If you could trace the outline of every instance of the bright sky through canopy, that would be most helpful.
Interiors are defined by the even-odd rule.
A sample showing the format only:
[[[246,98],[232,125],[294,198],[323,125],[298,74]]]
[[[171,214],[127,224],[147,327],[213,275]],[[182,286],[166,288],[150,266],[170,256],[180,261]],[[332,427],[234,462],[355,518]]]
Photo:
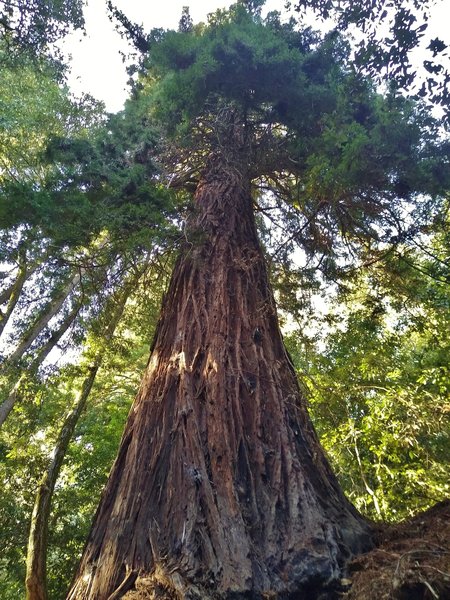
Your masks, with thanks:
[[[104,102],[108,111],[115,112],[120,111],[128,94],[126,82],[128,78],[122,58],[118,51],[127,53],[130,48],[126,41],[121,39],[108,17],[106,5],[106,0],[88,0],[85,8],[86,36],[76,32],[66,37],[61,44],[63,51],[72,57],[70,62],[71,72],[68,81],[73,92],[77,95],[85,92]],[[113,3],[128,16],[129,20],[143,25],[145,32],[157,27],[168,28],[177,28],[183,6],[188,5],[194,22],[204,20],[207,14],[219,8],[227,8],[234,0],[164,0],[160,3],[149,0],[117,0]],[[448,26],[450,19],[450,1],[441,0],[436,3],[429,25],[427,38],[431,35],[449,43]],[[267,0],[264,11],[279,10],[283,13],[284,0]],[[416,59],[421,62],[419,54]]]
[[[86,92],[105,103],[107,110],[115,113],[121,109],[127,96],[126,84],[128,77],[119,51],[126,52],[130,50],[127,42],[121,39],[108,17],[105,0],[88,0],[85,10],[86,32],[85,36],[78,32],[66,37],[61,46],[64,51],[72,56],[70,63],[72,72],[69,78],[69,85],[75,94]],[[207,14],[230,5],[233,0],[169,0],[158,2],[135,0],[117,0],[113,3],[128,16],[131,21],[144,25],[145,32],[157,27],[168,28],[177,28],[184,6],[188,5],[193,22],[204,20]],[[271,0],[266,4],[270,10],[282,8],[283,1]]]

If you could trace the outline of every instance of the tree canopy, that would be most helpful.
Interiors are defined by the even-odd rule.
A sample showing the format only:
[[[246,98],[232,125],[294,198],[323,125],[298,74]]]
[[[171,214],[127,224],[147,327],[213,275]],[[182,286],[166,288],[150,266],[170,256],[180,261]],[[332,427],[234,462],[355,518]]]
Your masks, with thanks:
[[[426,98],[430,103],[441,107],[445,115],[445,120],[448,127],[449,107],[448,85],[450,76],[450,67],[446,41],[437,37],[432,38],[428,36],[428,47],[423,46],[435,4],[434,0],[417,1],[401,0],[394,3],[386,0],[359,0],[355,1],[315,0],[300,0],[293,3],[296,11],[301,15],[308,9],[323,20],[332,22],[337,31],[356,33],[356,45],[354,57],[355,65],[361,72],[368,73],[378,82],[385,81],[400,90],[412,92],[417,97]],[[417,65],[417,51],[420,46],[425,52],[422,64]]]
[[[83,8],[83,0],[59,0],[55,2],[47,0],[19,0],[15,1],[3,0],[0,4],[0,37],[3,43],[7,43],[10,52],[25,51],[29,53],[45,53],[54,42],[62,38],[72,28],[78,29],[84,27]]]
[[[323,247],[333,248],[331,241],[339,231],[351,242],[357,238],[382,237],[389,230],[392,238],[405,236],[398,213],[421,194],[440,195],[446,186],[446,145],[439,142],[438,125],[420,103],[404,99],[394,89],[382,97],[367,79],[362,78],[354,67],[348,44],[339,36],[332,34],[322,38],[309,30],[297,30],[294,20],[283,24],[276,13],[269,14],[265,20],[239,3],[227,11],[219,11],[210,15],[208,24],[190,28],[186,31],[151,32],[147,40],[150,51],[135,91],[137,103],[150,96],[154,118],[165,125],[172,142],[189,149],[189,177],[193,180],[201,167],[205,145],[214,143],[222,108],[230,104],[238,111],[246,126],[252,178],[267,186],[275,197],[290,206],[289,215],[307,242],[322,240]],[[195,152],[201,139],[201,153]]]

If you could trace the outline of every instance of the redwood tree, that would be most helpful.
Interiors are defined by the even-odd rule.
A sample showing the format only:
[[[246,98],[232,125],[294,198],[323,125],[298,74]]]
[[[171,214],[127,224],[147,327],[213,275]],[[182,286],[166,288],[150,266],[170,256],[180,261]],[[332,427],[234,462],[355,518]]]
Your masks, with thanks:
[[[255,218],[255,207],[276,208],[285,218],[286,238],[302,244],[307,252],[318,252],[329,266],[344,260],[344,249],[384,242],[408,233],[400,218],[413,204],[416,192],[440,193],[440,168],[432,143],[424,138],[423,125],[433,126],[420,109],[394,95],[383,98],[352,71],[345,45],[336,36],[323,40],[308,31],[297,31],[292,23],[283,24],[273,12],[263,21],[253,3],[240,3],[210,16],[208,24],[194,27],[185,14],[178,33],[155,31],[147,37],[124,21],[140,47],[149,46],[133,101],[148,104],[148,118],[163,125],[167,138],[159,159],[170,183],[186,192],[195,188],[177,263],[164,301],[147,368],[94,522],[69,599],[103,600],[123,597],[206,598],[313,598],[336,587],[348,558],[370,546],[370,528],[344,497],[320,447],[288,355],[284,347]]]

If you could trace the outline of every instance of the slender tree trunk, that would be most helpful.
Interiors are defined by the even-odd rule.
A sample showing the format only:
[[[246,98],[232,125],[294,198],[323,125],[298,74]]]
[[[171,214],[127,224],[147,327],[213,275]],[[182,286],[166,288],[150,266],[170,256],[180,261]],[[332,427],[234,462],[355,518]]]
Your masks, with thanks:
[[[53,317],[58,313],[70,294],[80,281],[81,273],[77,273],[45,307],[42,312],[32,326],[27,330],[14,351],[6,360],[2,366],[2,371],[8,367],[17,363],[39,335],[45,328]]]
[[[234,165],[213,159],[196,193],[198,216],[191,239],[176,266],[164,303],[147,370],[134,404],[76,576],[68,598],[72,600],[104,600],[121,597],[134,584],[138,591],[128,591],[126,598],[228,599],[249,598],[315,598],[317,590],[332,585],[340,576],[345,559],[371,542],[368,527],[343,495],[319,445],[280,334],[275,305],[255,227],[249,183]]]
[[[16,284],[17,278],[16,280],[12,282],[9,286],[0,293],[0,305],[4,304],[9,301],[10,297],[14,290]],[[18,276],[19,278],[20,273],[19,271]]]
[[[65,419],[63,426],[60,432],[56,443],[52,460],[39,485],[32,514],[27,553],[26,596],[27,600],[47,600],[46,567],[48,528],[48,521],[50,514],[52,496],[67,448],[78,420],[85,406],[95,380],[99,365],[94,363],[88,370],[88,374],[83,382],[82,387],[72,410]]]
[[[26,257],[26,250],[24,245],[19,252],[20,259],[19,262],[19,267],[16,279],[11,285],[0,294],[0,305],[3,304],[8,303],[4,313],[0,315],[0,336],[1,336],[18,301],[24,285],[26,281],[30,279],[42,263],[47,253],[45,251],[44,256],[37,260],[36,260],[30,265]]]
[[[33,371],[36,371],[39,366],[42,365],[52,350],[54,349],[65,334],[73,324],[82,306],[83,302],[80,300],[64,318],[56,330],[52,332],[49,338],[43,346],[39,350],[36,357],[33,362],[31,367]]]
[[[10,390],[6,398],[0,406],[0,428],[7,418],[20,396],[20,390],[26,379],[26,373],[22,373],[18,378],[14,385]]]
[[[0,312],[0,337],[3,332],[16,305],[25,282],[29,275],[27,266],[26,255],[24,254],[20,258],[19,268],[16,279],[10,288],[2,295],[5,299],[0,303],[8,302],[4,313]]]
[[[98,371],[101,366],[104,352],[103,348],[98,351],[92,364],[89,368],[74,405],[72,409],[66,417],[57,439],[52,459],[47,470],[41,480],[38,489],[34,505],[31,521],[27,552],[26,595],[27,600],[47,600],[47,580],[46,565],[48,530],[48,523],[50,515],[53,492],[68,447],[77,423],[85,407]],[[138,278],[134,278],[131,283],[125,285],[119,300],[114,309],[104,336],[104,346],[110,341],[121,318],[128,298]]]
[[[36,357],[28,367],[19,377],[5,399],[0,406],[0,429],[8,417],[14,406],[20,397],[20,389],[29,374],[36,373],[39,368],[56,345],[73,323],[80,309],[80,305],[76,305],[63,320],[58,328],[40,350]]]

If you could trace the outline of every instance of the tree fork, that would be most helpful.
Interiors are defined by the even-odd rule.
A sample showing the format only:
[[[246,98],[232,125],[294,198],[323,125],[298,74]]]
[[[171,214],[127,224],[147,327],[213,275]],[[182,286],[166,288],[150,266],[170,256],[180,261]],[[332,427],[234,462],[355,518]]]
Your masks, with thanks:
[[[29,270],[26,253],[24,246],[20,246],[18,251],[19,257],[19,267],[16,279],[13,283],[0,297],[0,304],[8,302],[5,312],[0,311],[0,336],[1,336],[11,316],[18,301],[25,282],[29,276]]]
[[[333,585],[339,579],[346,559],[370,545],[370,529],[344,497],[322,451],[308,415],[291,362],[284,347],[277,320],[276,309],[256,231],[248,176],[240,171],[238,161],[226,160],[218,153],[210,158],[208,167],[196,191],[197,216],[189,228],[189,240],[176,265],[163,307],[146,373],[128,419],[117,458],[111,472],[70,594],[69,600],[104,600],[117,597],[117,592],[132,573],[138,592],[128,591],[124,597],[226,599],[298,596],[303,591],[312,599],[316,591]]]
[[[18,363],[24,354],[30,347],[39,335],[45,328],[54,316],[59,312],[69,296],[81,281],[82,268],[64,286],[59,292],[55,293],[55,297],[49,301],[35,321],[24,334],[15,350],[11,353],[0,367],[0,372],[5,372],[10,366]]]

